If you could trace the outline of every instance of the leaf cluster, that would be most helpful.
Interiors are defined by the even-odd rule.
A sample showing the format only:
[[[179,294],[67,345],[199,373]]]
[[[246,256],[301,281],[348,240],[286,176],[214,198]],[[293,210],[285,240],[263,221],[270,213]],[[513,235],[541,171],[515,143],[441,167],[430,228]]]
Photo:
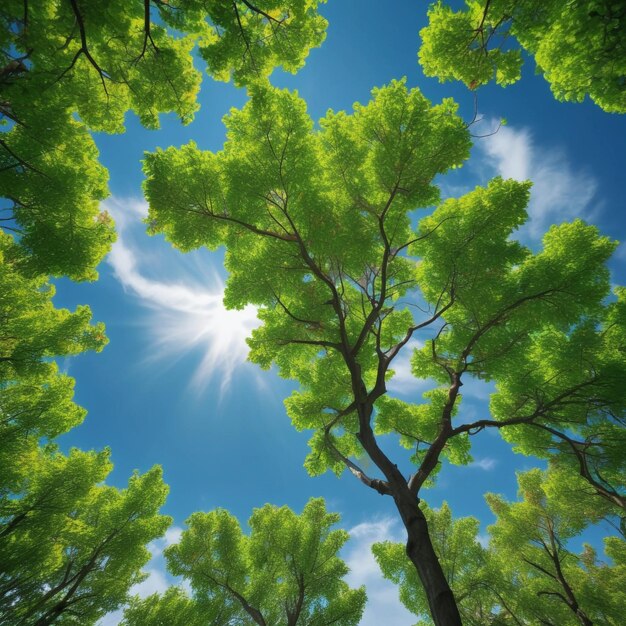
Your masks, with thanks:
[[[581,102],[587,95],[606,112],[626,113],[626,86],[624,79],[626,72],[626,14],[621,3],[601,0],[568,1],[466,0],[464,10],[455,11],[447,4],[439,0],[428,11],[429,25],[420,32],[422,43],[418,57],[426,75],[438,77],[440,81],[460,80],[473,89],[492,80],[503,87],[521,79],[522,49],[536,58],[537,72],[544,75],[557,100]]]
[[[347,626],[358,624],[365,604],[365,589],[352,590],[342,579],[349,571],[337,554],[348,538],[346,531],[330,529],[340,520],[337,514],[327,513],[323,499],[310,499],[299,516],[288,508],[268,505],[254,511],[249,521],[250,535],[244,534],[237,519],[223,509],[191,514],[179,543],[169,547],[166,552],[169,570],[175,575],[181,575],[190,582],[194,597],[202,606],[213,607],[212,624],[242,623],[271,624],[339,624]]]

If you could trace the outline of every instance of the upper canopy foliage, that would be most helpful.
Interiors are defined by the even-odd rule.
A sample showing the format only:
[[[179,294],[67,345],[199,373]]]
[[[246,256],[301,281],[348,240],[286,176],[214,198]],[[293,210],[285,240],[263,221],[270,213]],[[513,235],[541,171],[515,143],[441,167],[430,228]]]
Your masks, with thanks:
[[[10,235],[0,234],[0,460],[0,624],[8,626],[64,624],[92,624],[125,601],[130,587],[142,579],[140,570],[150,556],[145,544],[162,534],[171,521],[157,514],[167,491],[158,468],[131,478],[127,491],[102,484],[112,468],[107,450],[101,453],[72,450],[66,457],[50,441],[83,421],[85,410],[73,403],[74,379],[59,372],[53,358],[72,356],[87,350],[100,350],[106,343],[103,324],[90,324],[91,313],[88,307],[79,307],[74,313],[52,306],[53,288],[43,277],[26,277],[22,271],[22,254]]]
[[[604,539],[607,562],[599,561],[595,550],[586,543],[578,555],[572,548],[573,538],[592,521],[598,519],[598,497],[585,494],[579,479],[559,473],[546,472],[536,469],[518,475],[521,501],[510,503],[500,496],[488,494],[486,499],[497,518],[496,523],[489,528],[491,538],[490,551],[495,563],[493,570],[500,573],[512,590],[507,597],[513,612],[522,623],[534,624],[547,622],[574,626],[611,625],[620,623],[626,607],[626,597],[623,592],[626,580],[625,541],[617,536]]]
[[[90,325],[91,313],[87,306],[80,307],[73,313],[65,309],[56,309],[51,302],[55,289],[42,278],[26,278],[20,270],[21,255],[11,236],[0,232],[0,441],[0,472],[2,489],[10,491],[18,486],[22,477],[27,474],[41,438],[51,439],[80,423],[84,417],[85,411],[73,403],[74,381],[69,376],[59,373],[53,358],[71,356],[89,350],[101,350],[107,342],[102,324]]]
[[[227,288],[224,301],[232,308],[256,303],[263,325],[252,333],[250,358],[264,367],[276,362],[280,373],[302,383],[286,404],[295,427],[315,430],[307,463],[310,473],[349,468],[380,493],[388,493],[389,483],[369,479],[349,458],[367,453],[383,471],[395,475],[373,438],[373,433],[399,433],[403,445],[413,449],[417,470],[408,485],[416,493],[438,468],[441,457],[463,464],[471,461],[469,436],[487,427],[500,428],[526,452],[549,454],[554,447],[572,455],[585,452],[584,440],[602,448],[605,437],[620,429],[626,399],[622,382],[625,372],[621,302],[604,305],[610,290],[606,262],[616,245],[580,220],[550,228],[541,248],[536,254],[511,237],[525,220],[530,184],[496,179],[458,199],[447,200],[413,228],[409,211],[438,202],[434,176],[462,163],[470,147],[469,133],[450,99],[434,107],[415,89],[409,92],[401,81],[373,91],[371,103],[356,106],[353,114],[329,112],[316,131],[301,99],[285,90],[253,88],[250,102],[225,118],[229,137],[221,153],[200,152],[194,144],[146,155],[145,168],[151,233],[161,232],[180,249],[226,245]],[[435,381],[424,403],[408,403],[385,396],[395,357],[417,331],[428,328],[423,347],[413,357],[413,374]],[[457,418],[462,381],[470,377],[496,381],[497,391],[492,400],[493,419],[467,421]],[[585,475],[602,495],[623,506],[615,494],[624,466],[616,453],[603,458],[602,476],[616,483],[608,489],[592,469]]]
[[[0,484],[0,556],[3,566],[0,575],[0,624],[8,626],[47,625],[58,622],[69,624],[94,624],[105,614],[118,608],[126,599],[130,587],[145,577],[140,571],[150,557],[146,544],[164,533],[171,520],[157,513],[167,493],[159,468],[155,467],[144,475],[135,474],[124,491],[102,483],[112,468],[108,451],[99,454],[72,450],[67,457],[49,447],[37,450],[25,465],[19,488],[7,490],[4,484]]]
[[[442,81],[454,79],[463,81],[472,89],[494,79],[503,86],[520,80],[522,60],[521,50],[513,46],[508,38],[513,35],[524,49],[535,57],[538,71],[544,75],[558,100],[581,102],[587,95],[606,112],[626,113],[626,13],[623,2],[608,0],[523,0],[466,0],[466,11],[455,11],[440,0],[429,8],[429,25],[421,31],[422,45],[418,55],[426,76],[436,76]]]
[[[198,40],[209,71],[216,78],[244,84],[269,74],[278,65],[295,72],[303,63],[311,47],[319,45],[325,36],[326,21],[317,13],[318,0],[261,1],[256,4],[242,0],[230,1],[181,0],[177,1],[144,0],[96,2],[85,0],[52,0],[30,3],[20,0],[6,0],[0,9],[0,127],[0,197],[7,199],[0,221],[2,228],[17,232],[31,272],[67,276],[79,280],[96,278],[95,268],[115,240],[111,217],[99,211],[99,203],[107,194],[107,171],[99,165],[97,148],[87,131],[123,132],[126,112],[133,111],[147,128],[158,128],[160,112],[173,112],[188,124],[198,107],[196,100],[201,78],[193,63],[192,49]],[[171,29],[182,30],[186,35],[177,38]]]
[[[355,626],[359,623],[365,602],[365,589],[352,590],[342,579],[348,572],[346,565],[337,555],[349,536],[344,530],[330,530],[339,520],[339,515],[327,512],[323,499],[311,499],[299,516],[289,508],[267,505],[254,511],[249,521],[251,533],[244,535],[237,519],[225,510],[215,510],[207,513],[195,512],[187,521],[188,529],[184,531],[180,542],[168,548],[165,553],[170,571],[189,580],[196,600],[210,612],[211,624],[254,623],[264,626],[279,624],[293,626],[297,624]],[[162,602],[172,603],[172,599],[163,598]],[[139,622],[128,620],[129,626]],[[151,610],[146,604],[143,610]]]

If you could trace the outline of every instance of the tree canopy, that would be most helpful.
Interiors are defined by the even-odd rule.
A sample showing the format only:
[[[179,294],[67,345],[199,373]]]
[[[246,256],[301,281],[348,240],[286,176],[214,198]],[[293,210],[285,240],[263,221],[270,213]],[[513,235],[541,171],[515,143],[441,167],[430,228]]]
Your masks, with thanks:
[[[249,339],[250,360],[300,384],[285,404],[295,429],[312,431],[305,466],[311,475],[349,472],[377,494],[391,497],[406,531],[405,544],[379,543],[373,550],[385,576],[399,585],[401,601],[424,623],[443,625],[617,625],[625,610],[626,561],[623,537],[607,538],[604,563],[590,545],[574,551],[573,539],[595,522],[607,519],[625,535],[626,288],[611,285],[607,263],[617,244],[580,219],[550,227],[537,250],[516,239],[516,230],[526,222],[531,183],[496,178],[458,198],[441,199],[437,178],[462,164],[472,149],[469,127],[450,98],[434,105],[402,79],[373,90],[369,104],[355,103],[352,113],[330,111],[316,126],[297,93],[271,87],[267,78],[276,67],[295,73],[325,37],[326,21],[317,11],[324,0],[45,0],[7,0],[0,9],[0,481],[0,626],[94,625],[107,613],[126,605],[123,626],[260,624],[357,625],[363,613],[366,592],[346,584],[347,565],[337,555],[349,537],[321,499],[311,499],[301,514],[269,504],[253,512],[246,535],[237,519],[224,509],[193,513],[179,542],[165,550],[169,571],[189,584],[141,599],[129,597],[151,555],[148,543],[163,535],[171,520],[158,512],[167,494],[160,467],[132,475],[124,490],[105,483],[112,469],[109,451],[60,450],[55,438],[82,422],[86,411],[73,402],[74,382],[53,360],[105,347],[104,328],[84,305],[72,312],[54,307],[50,275],[90,281],[115,238],[113,219],[99,204],[108,195],[107,177],[91,132],[122,133],[129,112],[146,128],[158,129],[161,113],[175,114],[185,125],[195,116],[201,76],[193,61],[203,59],[210,77],[248,87],[249,103],[226,116],[227,138],[221,151],[203,152],[194,143],[145,155],[149,229],[182,250],[226,248],[227,307],[257,306],[261,323]],[[494,79],[502,86],[520,79],[523,48],[533,56],[559,100],[582,101],[588,94],[604,111],[626,112],[626,12],[620,3],[596,0],[563,3],[467,0],[467,11],[455,12],[440,1],[431,7],[419,57],[427,75],[463,80],[471,90]],[[444,462],[465,466],[472,461],[472,437],[493,428],[519,452],[548,460],[548,468],[519,475],[520,502],[489,493],[487,500],[496,518],[486,546],[475,518],[454,519],[447,504],[435,510],[424,501]],[[401,354],[411,351],[411,373],[431,387],[421,398],[405,402],[387,392]],[[477,418],[462,407],[463,384],[473,381],[494,383],[488,414]],[[393,459],[389,439],[408,452]]]
[[[577,498],[554,498],[554,491],[563,493],[563,474],[550,475],[536,469],[518,476],[521,502],[510,503],[499,496],[488,494],[487,500],[498,520],[489,530],[499,569],[508,579],[517,583],[517,591],[511,597],[518,618],[527,623],[543,623],[588,626],[592,624],[611,626],[619,623],[626,609],[626,599],[622,591],[626,572],[623,555],[626,543],[618,537],[605,538],[605,551],[610,560],[606,563],[598,562],[594,548],[585,544],[581,555],[571,551],[571,540],[595,517],[591,508],[595,503],[581,492]]]
[[[162,481],[160,468],[154,468],[144,475],[134,474],[126,490],[101,484],[111,470],[108,451],[98,453],[73,450],[66,457],[49,446],[37,450],[28,460],[18,489],[0,490],[0,555],[3,565],[0,577],[0,623],[13,626],[34,624],[45,626],[62,619],[63,623],[92,624],[105,614],[117,608],[126,600],[129,588],[144,578],[139,569],[151,558],[146,544],[164,533],[172,520],[157,513],[168,492]]]
[[[0,233],[0,530],[0,625],[47,625],[60,620],[68,624],[92,624],[125,601],[130,587],[143,578],[140,570],[150,557],[146,544],[163,533],[171,521],[158,513],[167,491],[158,468],[131,478],[126,491],[102,484],[112,469],[108,450],[98,453],[73,450],[64,456],[51,441],[83,421],[85,410],[73,402],[74,379],[60,372],[52,359],[102,349],[107,342],[102,324],[92,324],[89,307],[79,307],[74,313],[53,307],[54,288],[42,277],[27,277],[22,271],[23,254],[10,235]]]
[[[196,600],[189,597],[183,589],[171,585],[161,596],[157,592],[143,599],[133,595],[124,611],[124,616],[120,626],[208,626],[228,626],[229,612],[224,610],[225,620],[220,619],[219,609],[212,605],[202,605]]]
[[[73,402],[74,382],[72,378],[59,372],[53,358],[72,356],[88,350],[101,350],[107,342],[102,324],[90,324],[91,312],[87,306],[78,307],[75,312],[55,308],[52,302],[55,288],[40,277],[26,278],[21,271],[22,254],[10,235],[0,233],[0,436],[2,443],[0,450],[0,473],[3,490],[19,489],[19,484],[29,472],[29,464],[36,456],[40,438],[51,440],[83,421],[85,411]]]
[[[260,3],[266,10],[246,1],[227,2],[138,0],[97,3],[81,0],[51,0],[37,3],[9,0],[0,8],[0,126],[0,197],[5,198],[0,227],[18,234],[19,243],[28,256],[30,272],[68,276],[80,280],[96,278],[95,268],[110,248],[114,238],[113,221],[98,205],[108,195],[106,170],[98,163],[98,151],[88,131],[123,132],[125,115],[132,110],[147,128],[158,128],[160,113],[174,112],[185,124],[193,120],[201,77],[194,65],[192,50],[197,42],[209,72],[218,79],[243,84],[267,75],[279,64],[292,73],[302,65],[311,47],[319,45],[325,36],[326,21],[316,12],[318,0]]]
[[[298,516],[290,508],[267,505],[254,511],[249,521],[250,535],[244,534],[237,519],[223,509],[194,513],[188,520],[180,542],[166,549],[168,567],[172,574],[182,576],[190,582],[196,601],[210,610],[202,624],[254,623],[263,626],[276,624],[318,626],[334,624],[341,626],[357,626],[361,617],[366,598],[364,589],[351,590],[342,579],[349,571],[337,554],[349,537],[346,531],[331,528],[339,521],[339,515],[327,512],[323,499],[311,499]],[[150,603],[139,603],[125,616],[129,625],[143,623],[132,621],[141,607],[149,613],[154,609]],[[168,606],[187,602],[176,591],[159,601]]]
[[[453,589],[458,602],[463,623],[467,626],[484,626],[491,623],[495,617],[503,618],[497,604],[502,602],[488,583],[489,579],[485,572],[488,566],[488,552],[478,543],[479,522],[477,518],[467,517],[454,519],[450,508],[445,501],[438,511],[422,504],[427,520],[434,547],[447,580]],[[372,545],[372,550],[384,576],[399,586],[399,598],[406,608],[420,618],[419,624],[433,624],[428,618],[428,601],[424,593],[415,569],[411,562],[407,557],[404,544],[386,541]],[[508,622],[501,621],[502,626]]]
[[[285,402],[295,428],[314,430],[306,466],[311,474],[348,469],[373,490],[393,497],[408,534],[407,550],[425,585],[435,623],[460,623],[450,592],[426,531],[426,519],[417,504],[423,486],[434,477],[443,459],[462,465],[470,462],[471,434],[497,427],[522,446],[539,432],[575,433],[620,420],[623,413],[624,348],[600,355],[604,324],[615,314],[615,306],[604,304],[611,291],[606,263],[616,244],[580,220],[552,227],[544,236],[542,249],[535,253],[511,237],[525,220],[530,184],[496,179],[458,199],[448,199],[413,226],[408,212],[438,203],[439,194],[432,177],[462,163],[469,151],[470,135],[450,99],[434,107],[416,89],[408,91],[402,81],[374,90],[369,105],[355,105],[353,114],[329,112],[316,131],[299,96],[269,87],[253,87],[250,102],[225,118],[227,142],[219,153],[202,152],[193,144],[146,155],[145,165],[150,231],[163,234],[180,249],[226,246],[226,305],[238,309],[250,303],[260,306],[261,327],[252,333],[250,359],[266,368],[275,362],[281,375],[298,380],[301,388]],[[425,344],[413,354],[413,375],[434,382],[423,403],[406,403],[386,395],[386,383],[393,374],[393,360],[418,331]],[[472,377],[496,382],[491,419],[464,420],[459,409],[462,382]],[[413,450],[414,473],[407,479],[378,445],[377,435],[396,432],[402,445]],[[585,336],[592,347],[586,360],[568,358],[567,353]],[[356,463],[366,455],[381,472],[381,477],[369,477]],[[553,364],[532,357],[550,350],[556,355]]]
[[[598,497],[588,495],[576,483],[582,479],[537,469],[518,475],[521,502],[510,503],[500,496],[488,493],[487,500],[497,519],[479,544],[479,521],[472,517],[454,519],[447,503],[437,511],[424,506],[435,548],[447,578],[455,593],[464,624],[469,626],[548,625],[617,625],[626,608],[626,599],[620,590],[624,585],[623,539],[612,537],[605,538],[606,562],[599,561],[593,548],[585,543],[581,554],[576,554],[571,547],[574,538],[603,514],[596,509]],[[373,551],[385,577],[399,585],[401,602],[421,620],[419,624],[432,624],[427,616],[428,604],[413,567],[400,543],[384,542],[373,545]]]
[[[621,2],[592,0],[561,2],[557,0],[546,1],[490,0],[466,0],[466,10],[456,11],[440,0],[429,8],[429,25],[420,32],[422,43],[419,53],[420,62],[426,75],[439,77],[440,81],[460,80],[473,89],[492,80],[503,86],[516,82],[521,78],[522,49],[534,57],[538,72],[544,75],[557,100],[581,102],[587,95],[606,112],[626,113],[626,10]],[[521,47],[516,46],[513,37]]]

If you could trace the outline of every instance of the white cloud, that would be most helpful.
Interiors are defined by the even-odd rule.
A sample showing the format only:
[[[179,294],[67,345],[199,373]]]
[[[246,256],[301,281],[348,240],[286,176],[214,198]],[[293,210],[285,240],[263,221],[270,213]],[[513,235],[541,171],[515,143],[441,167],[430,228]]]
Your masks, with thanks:
[[[148,576],[145,580],[132,587],[130,591],[131,595],[137,595],[141,598],[145,598],[155,593],[164,593],[170,585],[168,578],[162,570],[154,568],[145,568],[144,571]]]
[[[412,338],[403,348],[398,355],[392,362],[390,369],[394,370],[394,375],[392,379],[387,382],[387,389],[391,392],[403,395],[410,395],[414,398],[420,399],[422,393],[427,390],[437,386],[437,383],[429,379],[419,379],[414,376],[411,371],[411,357],[415,349],[421,348],[425,344]]]
[[[157,539],[149,543],[147,547],[150,552],[152,561],[161,557],[165,549],[171,545],[179,542],[182,535],[183,529],[177,526],[172,526],[165,532],[164,536]]]
[[[529,208],[530,220],[522,230],[522,236],[537,240],[551,224],[582,217],[591,221],[599,208],[596,198],[597,182],[591,175],[583,171],[575,171],[562,151],[553,148],[547,149],[539,148],[529,130],[503,126],[494,134],[483,139],[478,145],[487,158],[489,165],[500,175],[505,178],[512,178],[520,181],[530,179],[533,183]]]
[[[469,463],[468,467],[478,468],[485,471],[490,471],[494,469],[498,462],[497,459],[489,457],[485,457],[480,459],[475,460]]]
[[[249,305],[240,311],[226,310],[223,304],[224,283],[213,268],[199,269],[192,260],[178,254],[169,256],[167,271],[170,275],[174,264],[175,277],[168,281],[161,278],[150,278],[148,271],[164,261],[149,255],[133,237],[132,230],[147,213],[147,203],[134,199],[112,199],[103,202],[103,207],[115,218],[118,228],[118,238],[108,258],[116,277],[126,290],[138,298],[150,311],[147,320],[148,329],[153,336],[150,358],[173,361],[197,349],[202,349],[203,355],[190,383],[198,390],[202,390],[213,376],[220,376],[222,392],[228,387],[235,369],[245,363],[248,353],[246,339],[258,324],[255,307]]]
[[[364,522],[348,530],[351,538],[342,556],[345,560],[351,571],[345,579],[352,588],[365,585],[368,599],[362,619],[359,626],[379,626],[383,624],[391,624],[395,626],[410,626],[415,623],[417,617],[404,608],[399,599],[399,588],[391,582],[384,579],[371,551],[371,547],[373,543],[384,541],[404,541],[403,533],[398,522],[389,518],[372,522]]]

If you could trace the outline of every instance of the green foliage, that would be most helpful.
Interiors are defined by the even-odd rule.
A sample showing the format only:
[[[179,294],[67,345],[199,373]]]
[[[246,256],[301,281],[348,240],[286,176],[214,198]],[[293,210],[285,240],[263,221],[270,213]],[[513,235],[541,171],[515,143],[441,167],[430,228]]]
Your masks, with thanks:
[[[140,569],[151,557],[145,545],[162,534],[172,520],[158,514],[167,492],[158,466],[143,475],[136,474],[131,478],[127,489],[122,490],[102,484],[111,469],[108,450],[98,454],[73,449],[68,456],[61,455],[51,445],[35,451],[22,467],[23,471],[17,486],[7,489],[3,483],[0,493],[0,559],[3,565],[0,581],[0,623],[13,626],[37,623],[42,626],[58,621],[69,624],[93,624],[106,613],[117,608],[125,601],[129,588],[142,580]]]
[[[101,616],[124,603],[129,588],[143,578],[139,571],[149,557],[146,544],[163,533],[170,520],[157,514],[167,491],[158,468],[132,477],[125,491],[102,484],[112,468],[108,450],[98,454],[73,450],[65,457],[51,442],[41,447],[40,440],[49,441],[83,421],[85,410],[73,403],[74,379],[59,372],[53,358],[75,355],[88,350],[101,350],[106,343],[103,324],[90,325],[91,313],[87,307],[79,307],[74,313],[52,306],[53,288],[43,277],[29,277],[23,270],[23,254],[10,235],[0,234],[0,463],[0,624],[14,626],[30,624],[94,624]]]
[[[192,37],[176,38],[163,25],[155,24],[150,15],[146,25],[143,1],[124,2],[117,0],[105,4],[86,2],[80,0],[63,1],[51,0],[26,6],[26,12],[22,2],[11,0],[3,7],[2,47],[7,65],[13,61],[12,69],[4,73],[5,88],[10,102],[3,104],[12,119],[28,121],[32,115],[41,116],[35,105],[40,102],[44,107],[64,117],[65,124],[72,113],[76,112],[89,128],[106,132],[122,132],[124,117],[128,110],[135,111],[145,126],[158,127],[158,112],[174,112],[185,121],[190,121],[196,108],[195,97],[200,83],[198,72],[194,68],[190,52],[194,42]],[[27,99],[40,93],[35,103]],[[48,97],[52,102],[45,107]]]
[[[515,0],[466,0],[465,11],[455,11],[440,0],[429,8],[429,25],[420,32],[422,40],[419,57],[426,76],[438,76],[440,81],[460,80],[473,89],[494,79],[497,84],[504,86],[520,80],[522,63],[521,50],[506,40],[513,35],[522,48],[535,57],[538,72],[543,73],[557,100],[581,102],[587,95],[606,112],[626,113],[626,15],[620,2],[592,0],[562,2],[558,0],[531,0],[522,2]]]
[[[289,72],[294,73],[303,66],[310,49],[321,45],[325,37],[327,21],[317,13],[318,6],[327,0],[261,0],[257,2],[221,0],[174,0],[159,8],[169,24],[181,31],[199,35],[199,48],[201,56],[207,63],[207,72],[216,79],[226,81],[232,79],[237,86],[246,85],[268,75],[278,66]]]
[[[339,520],[339,515],[326,512],[323,499],[311,499],[299,516],[288,508],[268,505],[255,510],[249,521],[251,535],[244,535],[237,519],[225,510],[219,509],[206,513],[196,512],[187,520],[188,529],[184,531],[180,542],[165,550],[169,571],[189,580],[196,599],[218,612],[215,623],[223,623],[236,618],[244,623],[275,624],[318,623],[322,624],[355,625],[359,622],[365,601],[365,589],[351,590],[342,579],[349,570],[337,554],[349,536],[344,530],[330,530]]]
[[[615,507],[625,508],[626,461],[623,454],[626,436],[620,417],[626,409],[623,385],[626,347],[624,334],[624,294],[622,289],[617,289],[617,299],[602,310],[601,315],[591,317],[569,330],[550,328],[533,336],[523,354],[519,354],[498,379],[497,390],[491,400],[491,410],[495,418],[512,420],[532,413],[539,417],[530,429],[521,424],[503,428],[503,437],[516,444],[516,449],[524,453],[551,459],[553,465],[573,473],[578,473],[589,482],[593,489]]]
[[[515,581],[516,591],[508,597],[517,617],[525,623],[556,623],[565,625],[588,624],[612,625],[620,622],[626,608],[626,597],[623,592],[626,570],[623,557],[625,542],[616,536],[605,539],[606,551],[613,564],[599,562],[593,549],[585,544],[582,554],[576,554],[568,548],[569,542],[599,514],[593,511],[598,499],[580,490],[575,498],[571,497],[573,484],[565,484],[566,477],[561,473],[554,474],[533,470],[518,476],[521,502],[509,503],[499,496],[488,494],[487,501],[498,519],[490,529],[492,551],[499,570],[508,580]]]
[[[376,380],[376,338],[363,329],[365,294],[381,289],[380,266],[384,257],[388,297],[381,320],[380,340],[386,350],[398,343],[413,322],[408,310],[393,311],[393,305],[414,283],[415,263],[384,247],[403,246],[411,237],[409,212],[416,204],[436,201],[438,192],[431,182],[436,173],[459,165],[469,152],[469,137],[450,100],[433,108],[417,90],[408,91],[401,81],[373,91],[373,101],[366,106],[356,104],[353,115],[329,112],[316,132],[301,99],[283,90],[254,88],[249,104],[225,118],[229,136],[222,153],[201,153],[194,144],[146,155],[146,193],[149,200],[151,233],[163,232],[177,247],[187,250],[204,245],[213,248],[226,244],[226,266],[230,273],[225,299],[228,306],[243,307],[248,301],[262,306],[259,316],[265,324],[251,336],[251,359],[268,368],[274,360],[282,375],[299,379],[303,388],[288,401],[288,410],[297,428],[323,428],[332,422],[337,434],[359,428],[355,412],[336,420],[334,414],[350,403],[352,395],[350,374],[337,347],[343,340],[364,345],[357,358],[370,385]],[[313,438],[314,451],[307,464],[313,473],[342,464],[333,453],[323,453],[326,437]],[[357,442],[351,434],[342,439],[346,455],[359,450]],[[341,288],[340,316],[331,301],[336,288]],[[379,233],[381,218],[390,234],[386,244]]]
[[[73,403],[74,380],[60,373],[52,358],[76,355],[87,350],[101,350],[107,342],[102,324],[90,325],[91,313],[88,307],[78,307],[74,313],[53,307],[54,288],[42,278],[26,278],[22,272],[22,255],[10,236],[0,232],[0,440],[0,472],[2,488],[10,490],[18,487],[20,478],[28,473],[29,464],[37,454],[38,443],[41,438],[50,440],[83,421],[85,411]]]
[[[161,597],[157,594],[153,594],[144,599],[134,596],[125,610],[121,626],[228,626],[228,618],[222,619],[221,613],[227,612],[214,609],[217,607],[204,606],[193,599],[189,598],[183,590],[177,587],[169,587]]]
[[[98,275],[94,269],[109,249],[115,238],[113,222],[107,212],[100,212],[99,204],[108,194],[107,185],[108,173],[98,162],[98,151],[85,125],[72,119],[65,119],[67,113],[54,110],[49,101],[41,103],[33,96],[35,102],[27,101],[29,108],[21,124],[15,124],[0,137],[0,196],[11,202],[4,207],[2,227],[17,232],[17,240],[24,255],[23,270],[31,275],[43,274],[66,275],[76,280],[93,279]]]
[[[126,112],[133,111],[147,128],[159,128],[159,113],[173,112],[186,124],[193,119],[201,76],[194,67],[192,50],[197,41],[213,77],[243,84],[268,75],[277,64],[294,73],[302,65],[311,47],[319,45],[325,36],[326,21],[317,13],[318,1],[244,2],[189,0],[162,2],[155,0],[112,0],[102,3],[79,0],[49,0],[35,3],[7,0],[0,10],[0,85],[3,94],[0,109],[0,196],[7,201],[0,226],[18,233],[18,241],[27,255],[29,272],[68,276],[79,281],[96,279],[95,268],[115,240],[112,218],[99,210],[99,202],[107,196],[107,172],[98,162],[98,151],[88,131],[123,132]],[[177,37],[172,28],[185,33]]]
[[[460,396],[455,377],[472,376],[498,382],[492,405],[495,420],[476,423],[476,428],[507,426],[506,435],[531,453],[532,437],[554,437],[543,426],[568,424],[568,428],[615,430],[606,415],[623,411],[624,394],[618,382],[624,371],[623,347],[614,341],[609,353],[601,324],[613,327],[618,305],[603,305],[609,289],[606,261],[616,245],[580,220],[549,229],[542,250],[535,254],[510,237],[526,218],[529,184],[497,179],[459,199],[444,202],[411,233],[408,211],[437,200],[437,189],[430,183],[435,173],[460,164],[469,146],[467,132],[450,101],[432,108],[418,92],[398,82],[374,91],[369,105],[355,105],[354,115],[330,112],[316,132],[302,102],[295,94],[257,86],[248,105],[225,118],[229,136],[222,153],[203,153],[193,144],[145,156],[151,233],[161,232],[181,250],[226,245],[226,266],[230,273],[225,299],[227,306],[239,308],[251,302],[259,306],[263,325],[252,333],[250,358],[265,368],[274,362],[283,376],[299,379],[302,387],[287,402],[287,410],[297,429],[317,429],[307,466],[314,475],[328,469],[340,472],[346,457],[363,455],[362,441],[350,434],[364,429],[354,403],[355,367],[371,399],[377,400],[376,433],[398,432],[405,447],[426,444],[413,458],[418,466],[426,460],[430,442],[441,440],[439,454],[461,464],[470,462],[468,423],[442,436],[444,423],[455,417]],[[413,373],[420,378],[433,378],[444,386],[427,394],[424,404],[409,404],[384,397],[383,381],[394,357],[419,325],[432,325],[440,315],[447,324],[413,356]],[[418,324],[400,298],[414,295],[418,287],[434,315]],[[588,360],[574,360],[583,339],[594,345]],[[420,263],[398,253],[406,248]],[[455,387],[451,405],[448,385]]]
[[[73,314],[64,309],[55,309],[52,303],[54,288],[42,278],[25,278],[20,271],[21,257],[11,236],[0,232],[0,318],[2,322],[2,333],[0,337],[0,380],[4,381],[49,372],[53,366],[46,358],[57,356],[71,356],[87,350],[101,350],[106,344],[103,324],[90,325],[91,312],[87,306],[80,306]]]
[[[28,255],[30,272],[68,276],[80,280],[97,278],[95,268],[115,240],[111,217],[99,211],[99,203],[107,194],[107,171],[99,165],[97,148],[87,129],[110,132],[123,132],[125,113],[134,110],[146,126],[157,127],[159,111],[173,111],[189,122],[196,108],[195,97],[200,81],[191,58],[192,38],[175,39],[161,26],[145,22],[143,2],[114,2],[100,3],[52,0],[25,4],[17,0],[9,0],[0,11],[1,18],[0,41],[3,65],[0,72],[3,100],[0,110],[3,128],[0,146],[0,193],[9,203],[6,209],[13,220],[7,226],[18,231],[20,244]]]
[[[566,626],[593,624],[608,626],[619,624],[626,607],[626,597],[622,591],[626,574],[623,538],[611,537],[605,538],[605,551],[609,562],[599,561],[593,548],[586,544],[581,554],[572,553],[567,546],[589,524],[600,519],[607,510],[597,497],[586,493],[583,479],[561,473],[534,471],[519,475],[521,502],[511,503],[490,493],[487,499],[498,520],[489,529],[489,548],[483,547],[478,543],[479,521],[472,517],[453,519],[446,503],[437,511],[422,504],[434,546],[446,577],[455,593],[464,624],[473,626],[555,624]],[[403,544],[385,542],[373,545],[373,552],[385,578],[399,585],[400,601],[420,619],[419,624],[433,624],[428,618],[428,602]]]
[[[602,511],[626,506],[621,488],[624,471],[622,448],[626,369],[623,289],[612,303],[607,262],[616,244],[580,220],[551,227],[536,253],[514,239],[516,229],[525,222],[531,184],[498,178],[458,199],[447,199],[414,226],[410,212],[439,202],[434,176],[462,164],[470,148],[469,133],[450,99],[434,107],[418,92],[397,81],[374,91],[368,105],[355,104],[353,114],[329,112],[316,129],[298,95],[255,84],[248,104],[226,116],[227,140],[220,153],[201,152],[194,143],[146,155],[145,165],[150,233],[161,233],[181,250],[225,247],[228,278],[224,302],[232,309],[257,304],[262,325],[252,333],[250,359],[267,369],[274,363],[282,376],[298,380],[300,387],[285,403],[295,428],[314,430],[305,466],[311,475],[348,470],[379,494],[392,495],[409,535],[407,551],[427,590],[429,609],[446,604],[435,599],[450,592],[426,533],[414,529],[427,527],[416,504],[422,487],[431,485],[443,458],[460,465],[471,462],[471,436],[487,428],[498,428],[520,451],[549,457],[573,480],[578,473],[603,500]],[[419,331],[425,341],[412,357],[412,374],[435,382],[422,401],[402,402],[386,395],[395,359]],[[467,420],[460,406],[462,384],[471,378],[495,382],[490,418]],[[378,444],[377,435],[395,434],[403,447],[411,449],[416,472],[407,479]],[[365,456],[383,476],[371,478],[356,464]],[[494,611],[487,605],[472,612],[476,623]],[[493,622],[509,619],[496,613]]]

